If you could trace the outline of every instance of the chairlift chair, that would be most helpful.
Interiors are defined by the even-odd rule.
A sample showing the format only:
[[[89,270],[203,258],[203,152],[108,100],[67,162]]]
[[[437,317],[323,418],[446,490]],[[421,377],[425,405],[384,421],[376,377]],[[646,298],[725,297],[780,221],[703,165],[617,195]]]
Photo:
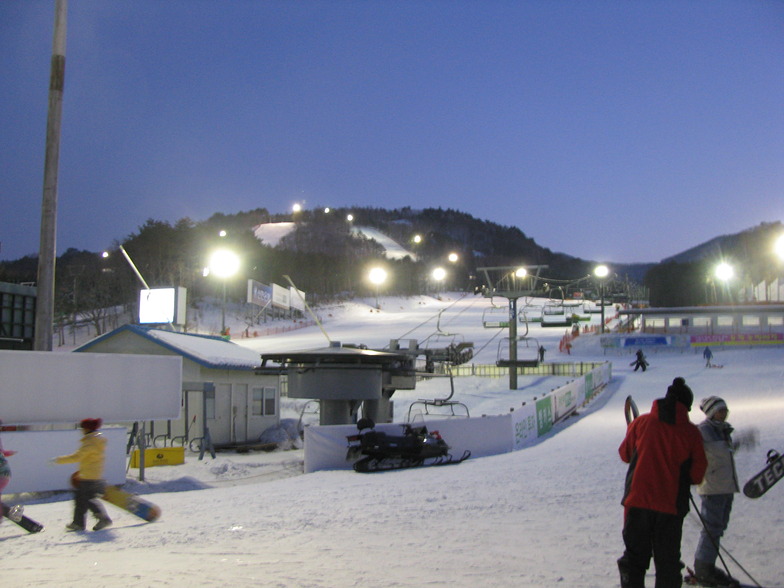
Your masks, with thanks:
[[[469,408],[463,403],[458,401],[452,400],[454,393],[454,379],[450,369],[448,375],[450,382],[450,393],[446,398],[426,399],[419,399],[410,404],[407,416],[407,422],[411,422],[411,414],[414,406],[421,405],[424,410],[423,415],[446,417],[448,418],[461,416],[470,417]],[[445,407],[449,410],[449,414],[429,412],[431,408],[441,408]],[[466,414],[458,414],[454,411],[456,408]]]

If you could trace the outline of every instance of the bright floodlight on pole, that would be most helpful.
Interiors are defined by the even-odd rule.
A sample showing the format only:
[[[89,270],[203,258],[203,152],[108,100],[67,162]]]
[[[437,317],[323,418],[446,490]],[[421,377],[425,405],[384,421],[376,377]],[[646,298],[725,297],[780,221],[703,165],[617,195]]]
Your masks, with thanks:
[[[222,301],[222,322],[221,333],[225,335],[226,329],[225,313],[226,309],[226,280],[236,274],[240,267],[240,259],[234,252],[226,249],[218,249],[211,256],[208,263],[209,272],[222,280],[222,290],[223,294]]]
[[[442,282],[446,279],[447,274],[446,270],[442,267],[437,267],[432,271],[431,276],[433,280],[436,284],[436,294],[441,290],[440,286]]]
[[[451,263],[455,263],[458,261],[459,257],[457,253],[453,252],[452,252],[448,255],[448,259]]]
[[[734,276],[734,270],[732,266],[725,262],[723,262],[716,266],[714,274],[716,278],[722,282],[726,291],[729,292],[729,288],[728,283]],[[730,302],[732,302],[732,298],[730,294]]]
[[[784,234],[778,237],[774,244],[774,251],[780,260],[784,261]]]
[[[727,282],[729,280],[734,276],[734,272],[733,267],[725,262],[722,262],[716,267],[715,272],[715,276],[723,282]]]
[[[378,298],[380,285],[386,281],[387,277],[387,271],[380,267],[373,267],[369,273],[368,278],[371,283],[375,285],[376,299],[376,308],[380,308]]]
[[[594,267],[594,275],[600,280],[600,318],[601,324],[600,329],[600,333],[605,333],[605,305],[604,301],[605,285],[605,280],[609,274],[609,269],[606,265],[602,264]]]

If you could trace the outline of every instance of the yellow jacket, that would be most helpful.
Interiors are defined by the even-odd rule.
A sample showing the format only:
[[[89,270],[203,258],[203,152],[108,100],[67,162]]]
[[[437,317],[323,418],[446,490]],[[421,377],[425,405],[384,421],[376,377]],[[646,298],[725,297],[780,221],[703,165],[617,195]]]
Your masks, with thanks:
[[[53,460],[58,464],[73,463],[79,463],[79,478],[85,480],[103,480],[104,460],[105,449],[107,441],[103,435],[99,432],[95,431],[84,435],[81,439],[79,449],[73,454],[57,457]]]

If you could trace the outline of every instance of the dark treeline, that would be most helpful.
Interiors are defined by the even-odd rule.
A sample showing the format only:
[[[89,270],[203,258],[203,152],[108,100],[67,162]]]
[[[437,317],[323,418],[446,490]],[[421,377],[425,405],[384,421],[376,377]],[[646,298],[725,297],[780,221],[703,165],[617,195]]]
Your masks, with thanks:
[[[546,265],[543,275],[554,282],[584,279],[592,273],[595,263],[541,247],[519,229],[484,221],[453,209],[397,209],[361,208],[305,211],[275,215],[262,208],[230,215],[219,213],[200,223],[184,218],[173,224],[149,218],[137,231],[116,242],[104,258],[103,253],[68,249],[58,257],[56,269],[56,312],[63,316],[100,314],[104,308],[135,305],[141,283],[119,249],[121,243],[150,287],[186,287],[190,301],[222,295],[223,281],[202,275],[210,252],[221,246],[235,251],[242,258],[242,271],[225,283],[228,298],[239,302],[246,298],[247,279],[288,286],[287,276],[315,302],[374,294],[376,288],[366,280],[371,266],[382,265],[390,277],[380,289],[383,294],[412,295],[444,289],[471,291],[482,283],[476,267]],[[744,282],[772,278],[781,264],[764,253],[775,231],[782,232],[780,223],[771,223],[734,236],[715,239],[711,244],[717,254],[701,252],[692,259],[677,259],[651,266],[644,278],[653,306],[674,306],[708,304],[723,300],[711,273],[719,258],[734,264]],[[375,227],[414,253],[417,259],[386,260],[378,243],[352,233],[352,225]],[[30,256],[0,263],[0,281],[19,283],[36,281],[37,258]],[[260,242],[252,230],[261,223],[294,221],[295,229],[274,246]],[[646,266],[613,266],[618,283],[625,281]],[[430,276],[435,265],[442,265],[450,272],[445,284],[434,284]],[[445,260],[450,252],[458,253],[458,262],[451,264]]]

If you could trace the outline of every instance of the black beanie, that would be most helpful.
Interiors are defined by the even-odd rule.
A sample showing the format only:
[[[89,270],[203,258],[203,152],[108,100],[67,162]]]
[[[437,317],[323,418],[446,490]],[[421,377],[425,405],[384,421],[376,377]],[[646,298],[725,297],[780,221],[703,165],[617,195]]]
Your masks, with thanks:
[[[666,398],[673,399],[682,403],[690,410],[693,402],[693,394],[691,389],[686,384],[684,378],[680,377],[676,377],[668,388]]]

